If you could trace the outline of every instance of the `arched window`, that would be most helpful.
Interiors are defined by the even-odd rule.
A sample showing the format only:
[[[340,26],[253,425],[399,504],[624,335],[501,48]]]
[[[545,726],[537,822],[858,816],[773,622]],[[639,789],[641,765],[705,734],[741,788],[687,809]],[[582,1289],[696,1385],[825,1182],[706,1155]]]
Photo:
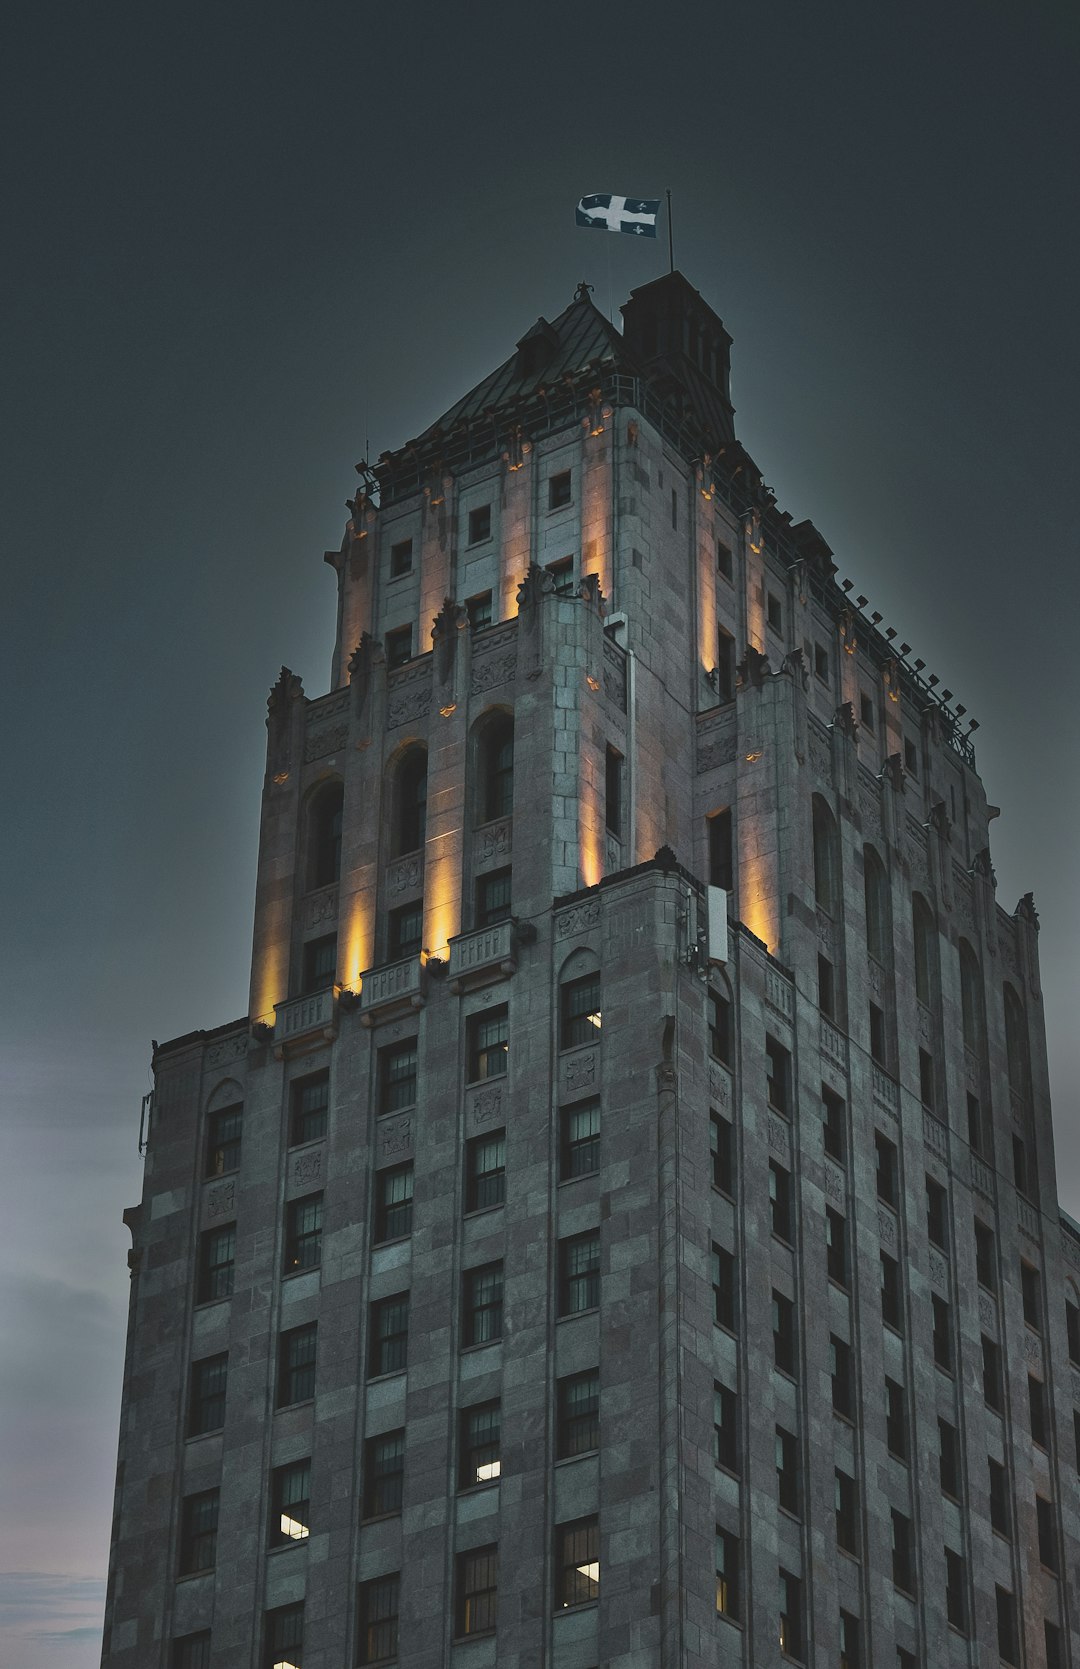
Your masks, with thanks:
[[[420,745],[409,749],[400,761],[395,777],[395,827],[393,844],[395,857],[417,851],[423,847],[426,833],[427,774],[428,757],[426,749]]]
[[[869,955],[886,967],[891,959],[892,943],[891,915],[888,877],[881,859],[873,846],[865,845],[863,851],[867,944]]]
[[[1014,988],[1006,983],[1003,989],[1006,1045],[1010,1090],[1026,1103],[1030,1098],[1030,1070],[1026,1019],[1022,1002]]]
[[[836,913],[839,900],[839,857],[836,824],[832,813],[822,796],[814,794],[812,804],[815,899],[819,908],[831,915]]]
[[[976,1053],[981,1051],[984,1036],[982,976],[980,966],[974,950],[966,940],[961,939],[959,945],[963,1039],[966,1049]]]
[[[921,894],[915,893],[912,900],[916,997],[922,1005],[928,1008],[933,1006],[937,989],[937,931],[933,913],[925,898]]]
[[[309,802],[308,819],[308,882],[310,890],[335,883],[339,877],[342,845],[343,784],[339,781],[329,783],[317,790]]]
[[[480,771],[479,820],[485,822],[511,815],[513,807],[514,767],[514,722],[510,714],[499,714],[488,723],[481,736],[479,760]]]

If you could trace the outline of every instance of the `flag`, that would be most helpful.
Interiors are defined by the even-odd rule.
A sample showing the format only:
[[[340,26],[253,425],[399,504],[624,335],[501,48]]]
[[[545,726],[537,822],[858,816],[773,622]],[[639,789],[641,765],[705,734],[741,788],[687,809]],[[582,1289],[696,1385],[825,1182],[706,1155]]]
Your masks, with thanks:
[[[639,199],[610,194],[593,194],[581,198],[576,209],[576,224],[641,236],[657,238],[656,221],[661,199]]]

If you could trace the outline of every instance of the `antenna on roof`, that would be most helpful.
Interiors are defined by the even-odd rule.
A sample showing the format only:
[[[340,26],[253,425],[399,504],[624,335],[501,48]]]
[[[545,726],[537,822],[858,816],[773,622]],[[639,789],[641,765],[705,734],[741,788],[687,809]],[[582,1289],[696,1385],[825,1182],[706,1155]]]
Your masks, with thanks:
[[[674,273],[673,236],[673,229],[671,203],[671,191],[667,188],[666,195],[668,218],[669,248],[669,272]]]

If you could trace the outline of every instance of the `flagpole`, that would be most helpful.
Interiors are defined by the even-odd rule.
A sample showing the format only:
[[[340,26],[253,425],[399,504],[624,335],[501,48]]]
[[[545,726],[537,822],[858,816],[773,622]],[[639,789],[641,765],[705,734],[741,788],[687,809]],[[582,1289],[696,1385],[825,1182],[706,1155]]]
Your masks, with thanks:
[[[671,203],[671,192],[668,188],[666,193],[668,216],[669,250],[669,268],[670,272],[674,273],[673,234]]]

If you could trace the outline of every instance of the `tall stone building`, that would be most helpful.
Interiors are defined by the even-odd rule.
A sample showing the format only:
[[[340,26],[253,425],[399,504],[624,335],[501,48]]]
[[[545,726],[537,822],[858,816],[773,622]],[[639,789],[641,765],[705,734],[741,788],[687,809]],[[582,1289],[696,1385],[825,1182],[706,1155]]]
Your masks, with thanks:
[[[271,691],[249,1015],[156,1048],[143,1203],[131,1211],[131,1315],[103,1664],[110,1669],[440,1669],[691,1669],[795,1663],[875,1669],[1079,1665],[1080,1234],[1057,1206],[1034,906],[996,903],[987,803],[961,710],[844,581],[816,527],[783,514],[733,431],[728,334],[687,280],[674,273],[634,291],[616,331],[581,289],[565,311],[526,330],[511,357],[421,436],[363,471],[336,569],[339,623],[329,693],[309,698],[287,669]]]

